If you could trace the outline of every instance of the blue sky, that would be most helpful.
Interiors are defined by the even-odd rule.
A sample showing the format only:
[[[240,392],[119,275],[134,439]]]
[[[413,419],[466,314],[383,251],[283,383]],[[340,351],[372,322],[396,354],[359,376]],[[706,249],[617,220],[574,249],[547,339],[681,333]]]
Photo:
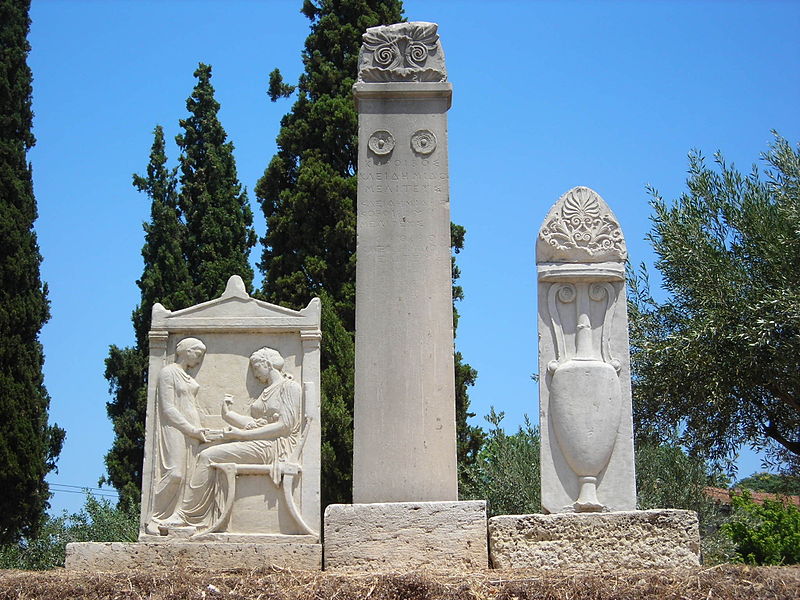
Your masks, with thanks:
[[[537,419],[536,346],[534,239],[549,206],[575,184],[593,187],[610,204],[623,226],[632,262],[652,263],[653,254],[644,237],[649,229],[648,183],[673,199],[684,189],[688,150],[699,147],[709,158],[717,149],[744,171],[760,158],[775,129],[795,144],[800,138],[800,2],[625,2],[405,1],[407,19],[438,22],[454,97],[449,119],[452,218],[467,228],[466,248],[458,257],[465,295],[456,345],[478,371],[480,379],[470,395],[479,423],[492,405],[506,413],[506,428],[516,428],[526,414]],[[144,172],[155,124],[165,126],[170,163],[176,164],[175,136],[194,82],[192,74],[199,61],[211,64],[222,123],[234,144],[240,180],[251,191],[273,154],[280,119],[292,102],[270,103],[266,95],[267,73],[279,66],[287,83],[296,82],[309,21],[299,13],[300,0],[222,2],[33,0],[30,65],[33,71],[36,147],[30,152],[40,216],[36,224],[53,316],[43,330],[46,384],[52,397],[51,419],[68,430],[54,483],[96,487],[113,434],[104,411],[108,393],[103,371],[109,344],[132,344],[131,312],[139,299],[135,280],[141,275],[142,224],[149,215],[149,201],[131,186],[131,174]],[[58,492],[52,502],[54,510],[79,508],[81,495]],[[746,452],[740,463],[740,477],[759,469],[758,458]],[[258,234],[264,233],[264,221],[251,192]]]

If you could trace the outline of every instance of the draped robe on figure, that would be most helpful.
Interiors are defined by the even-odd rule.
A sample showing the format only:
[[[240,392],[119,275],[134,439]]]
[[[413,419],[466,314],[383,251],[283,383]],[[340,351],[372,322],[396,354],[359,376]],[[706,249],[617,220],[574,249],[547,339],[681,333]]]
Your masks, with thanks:
[[[167,521],[180,506],[184,483],[190,480],[198,452],[199,442],[193,435],[200,426],[200,419],[195,400],[200,385],[175,362],[161,369],[158,376],[156,403],[156,424],[155,428],[157,452],[156,473],[151,515],[155,521]]]
[[[302,387],[287,374],[282,374],[279,380],[265,388],[249,409],[254,420],[265,419],[270,422],[279,421],[287,426],[288,434],[276,438],[239,441],[227,441],[203,449],[199,454],[185,494],[180,516],[185,523],[201,528],[209,528],[219,515],[221,504],[219,494],[223,492],[217,482],[217,477],[210,465],[222,463],[257,464],[272,464],[272,479],[277,485],[280,481],[279,462],[287,457],[298,443],[302,425]]]

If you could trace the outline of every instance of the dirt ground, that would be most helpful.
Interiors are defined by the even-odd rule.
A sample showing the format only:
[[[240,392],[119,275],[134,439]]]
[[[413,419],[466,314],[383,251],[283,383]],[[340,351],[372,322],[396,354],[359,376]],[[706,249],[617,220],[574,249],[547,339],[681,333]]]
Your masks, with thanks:
[[[220,599],[275,600],[461,600],[573,600],[586,598],[596,600],[655,598],[662,600],[708,600],[713,599],[750,600],[783,600],[800,598],[800,566],[784,567],[754,567],[721,565],[711,568],[626,572],[548,572],[523,570],[509,571],[488,570],[469,574],[436,574],[423,572],[404,574],[344,574],[270,569],[253,572],[191,572],[179,569],[174,571],[82,574],[58,570],[44,572],[0,571],[0,600],[57,599],[171,600],[175,599],[210,600]]]

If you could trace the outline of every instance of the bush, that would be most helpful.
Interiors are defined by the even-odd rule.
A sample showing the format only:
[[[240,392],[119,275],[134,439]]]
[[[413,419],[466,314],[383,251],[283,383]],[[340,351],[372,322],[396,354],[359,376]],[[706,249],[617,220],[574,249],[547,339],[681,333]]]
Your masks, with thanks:
[[[794,564],[800,563],[800,509],[788,502],[777,500],[765,500],[762,506],[753,501],[749,492],[745,490],[740,494],[732,495],[733,516],[721,528],[734,542],[739,560],[748,564],[769,565]]]
[[[515,434],[509,435],[501,428],[501,422],[505,413],[496,413],[493,407],[485,418],[492,426],[474,463],[462,469],[460,495],[463,500],[480,499],[487,500],[489,516],[504,514],[527,514],[541,512],[540,494],[540,438],[538,428],[532,426],[526,415],[524,423]]]
[[[776,474],[765,472],[760,472],[749,476],[737,482],[735,488],[743,488],[755,491],[786,495],[800,495],[800,476],[787,473]]]
[[[0,546],[0,568],[7,569],[44,570],[64,565],[66,544],[72,542],[95,541],[136,541],[138,533],[138,507],[125,510],[114,506],[106,499],[99,500],[91,494],[87,494],[85,505],[78,513],[68,514],[65,510],[61,516],[47,518],[38,536],[31,539],[24,539],[16,544],[8,544]]]

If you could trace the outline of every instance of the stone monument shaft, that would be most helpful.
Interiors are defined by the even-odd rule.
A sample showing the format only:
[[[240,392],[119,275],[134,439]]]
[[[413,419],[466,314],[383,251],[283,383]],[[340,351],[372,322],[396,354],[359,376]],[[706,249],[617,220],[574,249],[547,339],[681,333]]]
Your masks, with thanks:
[[[446,113],[451,104],[452,86],[446,80],[444,58],[435,23],[403,23],[366,30],[359,61],[359,77],[353,89],[359,115],[356,310],[353,499],[355,503],[457,500],[449,190]]]

